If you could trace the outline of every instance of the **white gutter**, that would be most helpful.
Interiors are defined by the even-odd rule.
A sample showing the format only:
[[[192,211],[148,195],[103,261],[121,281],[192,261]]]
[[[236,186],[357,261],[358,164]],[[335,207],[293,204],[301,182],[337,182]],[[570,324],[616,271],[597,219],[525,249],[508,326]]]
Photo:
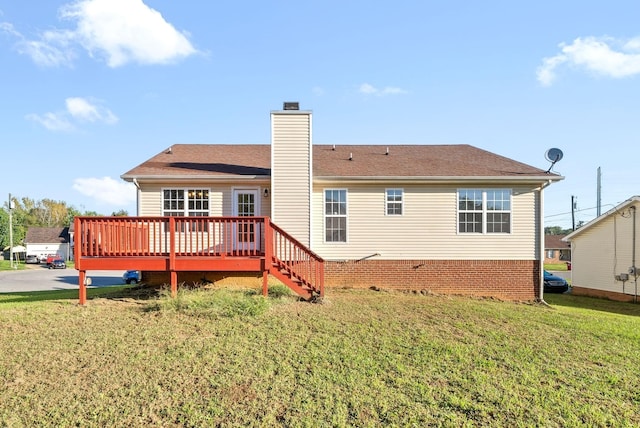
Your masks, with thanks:
[[[168,175],[164,175],[160,176],[156,175],[141,175],[131,176],[123,175],[119,178],[129,182],[136,180],[151,182],[183,181],[240,181],[261,180],[270,181],[270,175],[174,175],[176,176]]]
[[[352,183],[365,184],[374,184],[382,182],[394,182],[408,184],[413,184],[438,183],[443,184],[453,183],[457,184],[462,183],[478,183],[476,182],[503,184],[506,182],[510,183],[525,184],[537,184],[543,181],[549,183],[565,179],[561,175],[554,179],[533,176],[521,177],[506,176],[496,177],[479,177],[457,176],[440,177],[426,176],[415,177],[397,176],[372,177],[368,176],[340,177],[320,177],[314,176],[313,181],[320,184],[327,183],[335,183],[348,184]]]

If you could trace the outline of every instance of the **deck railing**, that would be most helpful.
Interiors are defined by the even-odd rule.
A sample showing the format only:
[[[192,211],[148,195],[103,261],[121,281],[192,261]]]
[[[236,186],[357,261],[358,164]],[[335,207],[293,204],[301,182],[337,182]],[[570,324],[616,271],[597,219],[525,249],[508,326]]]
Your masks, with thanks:
[[[183,270],[212,270],[263,271],[265,294],[266,290],[266,274],[273,273],[298,293],[311,297],[324,294],[324,268],[322,259],[266,217],[172,217],[76,217],[74,224],[74,254],[76,266],[80,273],[81,295],[84,295],[84,280],[87,269],[130,269],[132,263],[142,270],[165,270],[171,273],[172,293],[176,288],[177,279],[176,272]]]
[[[271,259],[271,263],[278,268],[287,270],[292,279],[299,282],[321,296],[324,296],[324,260],[275,224],[270,223],[270,228],[271,233],[268,237],[268,243],[270,243],[270,250],[267,254]]]
[[[78,217],[77,228],[74,233],[80,257],[123,257],[166,256],[173,254],[177,256],[191,256],[244,257],[264,255],[264,239],[265,217]]]

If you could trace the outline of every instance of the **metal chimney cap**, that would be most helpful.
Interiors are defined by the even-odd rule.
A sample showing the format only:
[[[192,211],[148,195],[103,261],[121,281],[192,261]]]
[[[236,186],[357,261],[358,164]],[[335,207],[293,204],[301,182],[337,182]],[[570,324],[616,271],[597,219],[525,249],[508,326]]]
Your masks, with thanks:
[[[283,110],[299,110],[299,102],[284,102],[283,105]]]

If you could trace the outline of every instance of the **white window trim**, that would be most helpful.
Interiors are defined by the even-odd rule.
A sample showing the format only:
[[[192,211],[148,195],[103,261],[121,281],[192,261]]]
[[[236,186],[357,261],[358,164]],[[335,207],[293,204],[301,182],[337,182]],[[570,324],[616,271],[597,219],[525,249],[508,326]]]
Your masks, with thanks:
[[[405,192],[403,188],[386,188],[384,194],[384,202],[385,200],[384,209],[385,216],[394,217],[400,217],[404,216],[405,210]],[[401,198],[400,202],[401,210],[401,214],[389,214],[389,209],[388,211],[390,201],[388,199],[388,191],[392,191],[390,190],[397,191],[401,191]],[[399,203],[397,202],[391,202],[394,203]]]
[[[168,190],[169,191],[176,190],[183,191],[185,196],[184,200],[185,204],[183,210],[183,216],[188,217],[189,210],[188,201],[189,203],[188,190],[206,190],[208,193],[208,203],[207,216],[211,216],[211,188],[203,187],[190,186],[188,187],[167,187],[161,188],[161,199],[160,203],[161,215],[165,217],[165,211],[178,211],[176,210],[165,210],[164,205],[165,200],[164,196],[164,192]],[[194,211],[204,212],[204,210],[191,210]]]
[[[343,245],[349,243],[349,194],[348,189],[344,188],[327,188],[322,190],[323,229],[323,243],[331,245],[333,244],[338,245]],[[345,226],[345,241],[328,241],[326,238],[327,234],[326,233],[327,220],[326,207],[326,191],[345,191],[345,197],[346,213],[344,217],[346,221]],[[334,217],[339,217],[337,216],[331,216]]]
[[[240,187],[231,187],[231,196],[232,200],[231,213],[232,216],[238,216],[237,207],[237,202],[236,197],[238,192],[256,192],[256,198],[254,207],[256,212],[255,216],[261,216],[262,214],[261,198],[263,198],[263,194],[260,187],[247,187],[244,186]]]
[[[457,234],[466,236],[477,235],[488,235],[492,236],[497,235],[509,235],[513,234],[514,225],[513,222],[513,188],[501,188],[503,187],[488,188],[464,187],[456,189],[456,226]],[[467,190],[482,191],[482,233],[470,232],[460,232],[460,225],[459,216],[461,211],[460,208],[460,202],[459,197],[460,191],[464,191]],[[504,213],[509,213],[510,215],[509,232],[487,232],[487,191],[495,191],[498,190],[509,191],[509,200],[510,210],[493,211],[491,212]],[[473,211],[465,211],[469,213]]]

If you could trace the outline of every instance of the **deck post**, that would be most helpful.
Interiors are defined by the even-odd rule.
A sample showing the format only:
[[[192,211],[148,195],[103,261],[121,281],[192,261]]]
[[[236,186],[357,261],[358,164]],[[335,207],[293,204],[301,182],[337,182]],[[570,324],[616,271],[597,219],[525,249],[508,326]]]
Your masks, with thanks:
[[[169,217],[170,238],[169,261],[170,280],[171,294],[172,298],[177,297],[177,273],[175,269],[176,259],[176,223],[174,217]]]
[[[173,298],[177,297],[177,272],[172,270],[170,273],[171,298],[172,297]]]
[[[270,217],[264,217],[264,255],[263,278],[263,296],[268,297],[268,277],[273,261],[273,230],[271,224]]]
[[[86,303],[86,271],[82,270],[79,270],[79,304],[84,306]]]
[[[268,271],[265,269],[263,272],[263,276],[262,293],[264,297],[267,297],[268,295]]]

